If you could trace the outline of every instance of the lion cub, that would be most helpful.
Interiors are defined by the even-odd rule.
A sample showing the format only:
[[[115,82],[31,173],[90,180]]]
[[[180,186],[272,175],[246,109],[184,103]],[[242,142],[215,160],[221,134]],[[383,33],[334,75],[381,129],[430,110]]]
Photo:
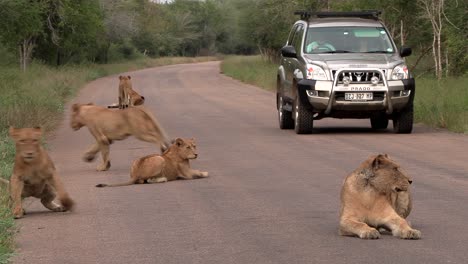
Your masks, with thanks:
[[[131,76],[119,76],[119,109],[123,109],[128,107],[129,106],[135,106],[144,104],[145,98],[137,93],[132,87]]]
[[[22,207],[22,198],[31,197],[35,197],[41,199],[41,203],[50,210],[57,212],[61,212],[71,210],[75,204],[66,192],[62,182],[57,173],[53,163],[47,153],[42,147],[40,141],[42,134],[41,128],[16,128],[10,127],[9,130],[10,137],[15,141],[16,149],[15,161],[12,175],[10,181],[10,193],[13,203],[13,213],[15,218],[21,218],[24,214],[24,210]],[[58,204],[54,200],[57,194],[60,204]]]
[[[208,172],[204,172],[191,169],[189,161],[192,159],[196,159],[198,156],[194,139],[187,139],[177,138],[173,144],[161,155],[149,155],[134,161],[131,168],[131,180],[125,183],[115,184],[110,185],[104,184],[99,184],[95,187],[112,187],[146,183],[158,183],[170,181],[178,179],[186,179],[203,178],[208,177]]]
[[[409,188],[412,181],[400,168],[398,164],[390,159],[387,154],[380,154],[375,156],[372,156],[365,161],[352,173],[345,180],[341,192],[340,235],[355,236],[366,239],[376,239],[380,237],[380,233],[376,228],[384,228],[391,231],[393,235],[404,239],[421,239],[421,232],[411,228],[405,219],[410,213],[412,206],[411,194]]]

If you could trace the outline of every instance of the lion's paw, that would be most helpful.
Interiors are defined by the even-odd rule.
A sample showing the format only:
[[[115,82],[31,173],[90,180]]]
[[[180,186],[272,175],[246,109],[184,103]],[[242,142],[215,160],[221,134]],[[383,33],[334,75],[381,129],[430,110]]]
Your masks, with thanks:
[[[359,236],[362,239],[376,239],[380,238],[380,234],[379,231],[373,228],[362,232]]]
[[[110,160],[109,162],[99,165],[96,170],[99,171],[107,171],[111,166]]]
[[[201,177],[208,177],[209,173],[207,172],[201,172]]]
[[[401,232],[399,237],[403,239],[414,239],[416,240],[421,238],[421,232],[419,230],[413,229],[409,229]]]
[[[65,212],[66,211],[65,207],[61,206],[58,206],[54,208],[51,210],[54,212]]]
[[[91,162],[95,160],[96,155],[91,153],[85,153],[83,157],[83,160],[86,162]]]
[[[23,217],[25,213],[25,210],[23,209],[16,209],[18,210],[14,210],[13,215],[15,219],[18,219]]]

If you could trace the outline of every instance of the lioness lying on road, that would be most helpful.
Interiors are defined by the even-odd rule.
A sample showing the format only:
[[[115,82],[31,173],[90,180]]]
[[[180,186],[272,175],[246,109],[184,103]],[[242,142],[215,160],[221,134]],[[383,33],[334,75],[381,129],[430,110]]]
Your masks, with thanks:
[[[367,239],[376,239],[380,237],[380,233],[376,228],[384,228],[391,231],[394,236],[406,239],[419,239],[421,236],[421,232],[411,228],[405,219],[410,213],[412,206],[411,194],[409,188],[412,181],[400,168],[400,166],[389,158],[385,153],[370,157],[365,161],[352,173],[345,180],[341,192],[340,235],[355,236]]]
[[[134,90],[133,89],[131,80],[131,76],[119,76],[119,108],[122,109],[126,108],[129,106],[134,106],[141,105],[144,103],[145,99],[144,97],[140,95]]]
[[[97,153],[101,151],[103,163],[97,167],[97,171],[104,171],[109,169],[111,165],[109,157],[109,146],[115,140],[122,140],[132,135],[143,141],[155,143],[161,148],[162,153],[170,144],[166,134],[159,124],[155,117],[146,109],[142,107],[131,107],[121,110],[113,110],[91,104],[73,104],[72,108],[71,123],[72,129],[77,130],[86,125],[97,142],[84,154],[84,161],[89,162],[94,160]]]
[[[21,218],[24,214],[24,210],[22,207],[22,198],[31,197],[35,197],[41,199],[41,203],[50,210],[57,212],[67,211],[73,209],[74,203],[67,193],[57,173],[53,163],[47,153],[42,147],[40,141],[42,134],[41,128],[16,128],[10,127],[9,132],[11,138],[15,141],[16,149],[15,161],[12,175],[9,183],[10,187],[10,193],[13,204],[13,214],[15,218]],[[57,194],[60,205],[54,201]],[[2,182],[9,182],[2,179]]]
[[[125,183],[106,185],[108,184],[99,184],[95,187],[112,187],[146,183],[158,183],[170,181],[178,179],[184,179],[203,178],[208,177],[208,172],[204,172],[191,169],[189,161],[190,159],[194,159],[198,156],[194,139],[185,139],[177,138],[174,144],[161,155],[154,154],[135,160],[132,165],[130,174],[131,180]]]

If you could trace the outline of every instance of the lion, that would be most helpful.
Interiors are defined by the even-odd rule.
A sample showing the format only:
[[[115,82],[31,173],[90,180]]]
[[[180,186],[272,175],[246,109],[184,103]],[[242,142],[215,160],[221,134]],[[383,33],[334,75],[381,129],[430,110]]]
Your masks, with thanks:
[[[131,76],[121,76],[123,75],[119,76],[119,109],[123,109],[132,106],[142,105],[144,103],[145,99],[145,98],[136,92],[133,88],[131,80]],[[113,107],[108,107],[111,108]]]
[[[123,109],[128,107],[129,103],[129,90],[133,88],[132,87],[131,76],[124,76],[120,75],[119,78],[119,90],[118,88],[119,94],[119,98],[118,96],[119,102],[119,109]]]
[[[110,187],[125,186],[134,184],[153,183],[159,183],[181,179],[185,179],[204,178],[208,177],[208,172],[204,172],[191,169],[189,161],[192,159],[196,159],[198,155],[194,138],[188,139],[177,138],[171,146],[161,155],[154,154],[143,157],[134,161],[131,168],[130,181],[123,183],[107,185],[108,184],[99,184],[95,187]]]
[[[145,97],[143,96],[142,96],[132,89],[130,89],[128,93],[129,99],[128,98],[129,104],[130,106],[134,106],[143,105],[145,101]]]
[[[389,158],[388,154],[380,154],[370,157],[365,161],[345,179],[341,192],[341,205],[339,234],[345,236],[357,236],[363,239],[376,239],[380,237],[380,233],[377,228],[383,228],[392,232],[393,236],[399,237],[405,239],[421,239],[421,231],[411,228],[409,224],[405,219],[410,213],[412,208],[412,201],[411,197],[410,186],[412,179],[402,171],[399,165]]]
[[[81,104],[72,104],[71,125],[72,129],[76,131],[85,125],[97,141],[85,153],[83,158],[85,162],[90,162],[94,160],[97,153],[101,152],[103,163],[97,167],[97,171],[105,171],[109,169],[111,165],[109,157],[110,150],[109,147],[115,140],[123,140],[132,135],[143,141],[155,143],[159,146],[162,153],[170,144],[166,134],[155,117],[148,110],[143,107],[131,107],[121,110],[114,110],[95,105],[93,103]]]
[[[15,218],[21,218],[26,213],[22,206],[22,199],[28,197],[35,197],[41,199],[41,203],[48,209],[55,212],[71,211],[74,206],[74,202],[68,195],[51,159],[41,145],[40,140],[42,135],[42,131],[40,127],[30,128],[19,128],[9,127],[9,134],[16,144],[16,152],[13,173],[9,181],[2,179],[2,182],[9,184],[10,194],[13,204],[13,214]],[[56,196],[58,196],[59,205],[55,200]]]

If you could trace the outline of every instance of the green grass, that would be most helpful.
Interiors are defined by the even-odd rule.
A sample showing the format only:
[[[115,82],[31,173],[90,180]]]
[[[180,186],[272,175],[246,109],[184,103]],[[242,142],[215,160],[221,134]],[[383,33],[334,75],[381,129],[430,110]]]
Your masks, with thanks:
[[[166,57],[168,58],[151,59],[145,58],[132,61],[113,64],[101,65],[92,64],[84,65],[65,66],[57,68],[34,63],[24,72],[20,71],[18,66],[0,66],[0,177],[7,179],[11,176],[15,151],[13,142],[8,138],[8,126],[25,127],[41,126],[48,132],[55,128],[62,115],[66,101],[74,96],[79,89],[88,82],[103,76],[145,68],[165,65],[196,62],[215,60],[215,57],[186,58],[182,57]],[[6,263],[14,250],[13,235],[15,229],[6,188],[0,182],[0,264]]]
[[[467,90],[468,77],[448,78],[438,81],[430,77],[421,77],[416,79],[415,116],[415,122],[423,123],[432,127],[442,128],[446,128],[451,131],[461,133],[468,133],[468,88]],[[276,82],[277,64],[271,63],[263,59],[259,56],[234,56],[225,58],[222,64],[222,71],[227,75],[247,83],[251,84],[273,91],[276,89]]]
[[[272,90],[272,91],[276,89],[276,81],[277,65],[274,64],[262,59],[260,56],[229,56],[225,57],[221,65],[221,69],[224,74],[247,83],[255,85],[268,90]]]
[[[426,78],[421,78],[416,80],[415,115],[416,121],[424,123],[433,127],[446,128],[451,131],[462,133],[468,133],[468,77],[462,77],[458,78],[448,78],[438,81],[434,79]]]

